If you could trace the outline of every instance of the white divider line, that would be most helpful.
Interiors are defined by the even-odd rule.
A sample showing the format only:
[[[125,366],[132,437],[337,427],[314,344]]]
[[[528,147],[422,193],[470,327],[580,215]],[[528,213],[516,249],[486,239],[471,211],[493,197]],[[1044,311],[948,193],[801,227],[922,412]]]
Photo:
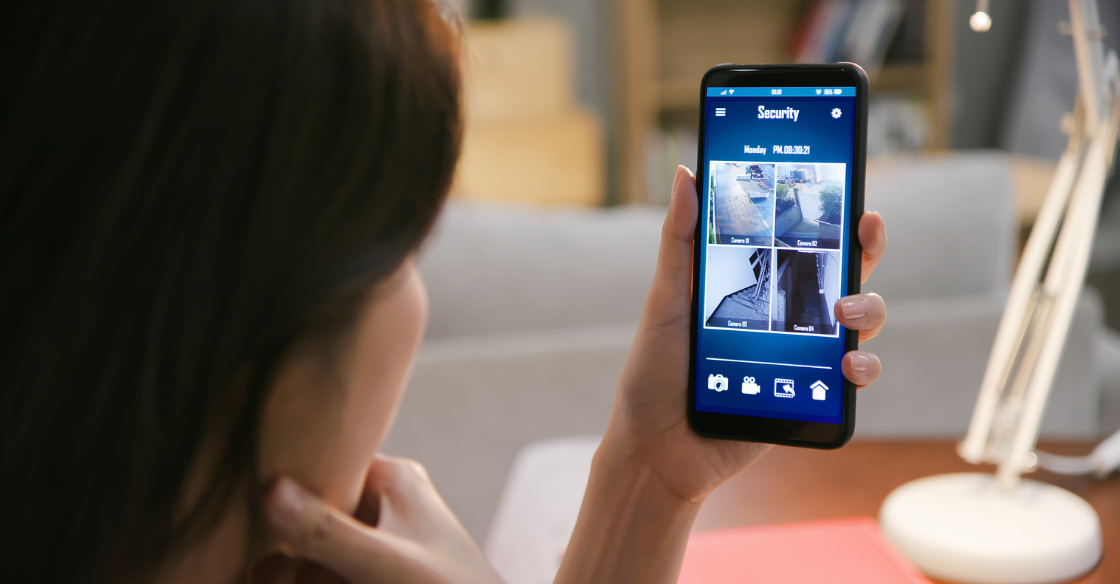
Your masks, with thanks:
[[[707,357],[705,360],[743,363],[769,365],[773,365],[797,367],[830,370],[834,369],[832,367],[798,364],[778,363],[755,361]]]

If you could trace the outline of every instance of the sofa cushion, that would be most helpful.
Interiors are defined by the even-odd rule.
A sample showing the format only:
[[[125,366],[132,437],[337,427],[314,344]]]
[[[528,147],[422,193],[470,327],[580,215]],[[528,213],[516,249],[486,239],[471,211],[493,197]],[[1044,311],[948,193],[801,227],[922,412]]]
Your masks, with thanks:
[[[468,334],[523,331],[637,321],[653,275],[665,209],[639,206],[612,209],[538,208],[517,205],[450,202],[419,262],[429,290],[431,310],[428,338],[438,338]]]
[[[448,205],[419,263],[431,296],[430,338],[631,322],[638,320],[653,274],[665,209],[640,206],[605,209],[545,209],[513,205],[452,202]],[[880,211],[888,221],[889,251],[866,288],[890,299],[951,296],[1006,291],[1016,255],[1017,227],[1009,158],[1003,154],[981,151],[929,158],[896,158],[873,165],[868,179],[866,209]]]
[[[889,250],[864,288],[879,293],[889,300],[895,299],[968,295],[1007,290],[1017,257],[1018,227],[1010,160],[1006,154],[989,151],[974,152],[930,157],[900,157],[878,162],[868,174],[865,209],[882,213],[887,223]]]

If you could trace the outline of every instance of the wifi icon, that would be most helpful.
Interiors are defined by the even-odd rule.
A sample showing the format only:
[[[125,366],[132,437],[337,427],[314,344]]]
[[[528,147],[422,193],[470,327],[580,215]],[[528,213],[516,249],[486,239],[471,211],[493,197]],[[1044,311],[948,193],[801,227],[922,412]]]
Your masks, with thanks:
[[[734,94],[734,89],[729,89],[731,90],[728,90],[730,94]]]

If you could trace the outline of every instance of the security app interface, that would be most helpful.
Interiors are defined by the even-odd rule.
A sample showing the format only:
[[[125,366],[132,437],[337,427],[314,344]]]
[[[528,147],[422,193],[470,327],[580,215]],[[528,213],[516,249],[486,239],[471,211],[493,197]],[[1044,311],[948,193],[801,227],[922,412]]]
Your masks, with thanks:
[[[697,352],[696,409],[700,411],[841,424],[844,384],[840,364],[845,348],[843,328],[836,320],[832,308],[848,287],[845,278],[848,246],[845,238],[849,213],[856,99],[854,87],[708,87],[705,108],[705,160],[697,179],[702,201],[700,313]]]

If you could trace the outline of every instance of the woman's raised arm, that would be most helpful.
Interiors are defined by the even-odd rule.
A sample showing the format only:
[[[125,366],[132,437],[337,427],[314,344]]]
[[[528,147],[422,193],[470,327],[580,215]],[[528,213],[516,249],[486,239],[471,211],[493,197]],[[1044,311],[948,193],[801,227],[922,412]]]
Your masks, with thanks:
[[[717,486],[752,463],[769,449],[769,445],[707,439],[690,430],[686,415],[686,393],[689,359],[693,242],[699,206],[693,174],[680,166],[675,176],[670,207],[663,228],[656,273],[633,346],[622,373],[608,429],[594,459],[592,471],[576,527],[556,580],[557,584],[624,583],[676,583],[691,526],[704,499]],[[872,338],[881,327],[887,314],[882,298],[872,293],[841,298],[836,308],[837,319],[848,328],[861,331],[861,342]],[[859,236],[863,249],[863,279],[870,275],[886,246],[885,225],[878,213],[865,213],[860,221]],[[846,377],[860,387],[870,384],[879,376],[880,364],[876,355],[854,350],[845,356],[842,365]]]

